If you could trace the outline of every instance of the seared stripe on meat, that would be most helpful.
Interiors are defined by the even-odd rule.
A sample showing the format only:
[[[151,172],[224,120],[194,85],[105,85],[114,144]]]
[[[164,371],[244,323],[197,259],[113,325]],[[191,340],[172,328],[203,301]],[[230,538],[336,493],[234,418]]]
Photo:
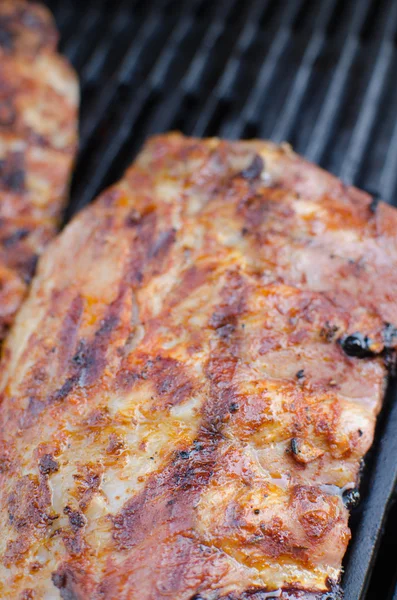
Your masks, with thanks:
[[[348,508],[358,483],[360,462],[371,443],[396,342],[397,309],[394,292],[397,287],[396,211],[381,202],[373,213],[370,197],[300,159],[290,149],[263,142],[229,142],[191,139],[173,134],[152,139],[123,179],[74,220],[43,255],[30,297],[20,313],[7,345],[2,378],[0,520],[2,529],[0,575],[2,598],[14,598],[28,590],[40,597],[141,600],[241,600],[338,598],[341,562],[349,540]]]

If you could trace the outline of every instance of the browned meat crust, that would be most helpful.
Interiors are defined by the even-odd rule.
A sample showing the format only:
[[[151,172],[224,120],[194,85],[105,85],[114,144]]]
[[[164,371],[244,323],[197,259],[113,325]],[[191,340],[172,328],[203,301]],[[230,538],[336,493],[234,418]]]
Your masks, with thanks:
[[[0,595],[8,599],[24,593],[40,598],[84,599],[157,600],[263,600],[270,597],[313,600],[339,597],[338,583],[342,561],[350,536],[347,505],[355,499],[361,459],[371,443],[397,338],[397,212],[381,202],[374,213],[371,198],[301,159],[289,149],[264,142],[230,142],[190,139],[173,134],[152,139],[124,178],[75,219],[44,254],[30,295],[8,340],[2,372],[0,519]]]
[[[38,4],[25,2],[21,0],[0,0],[0,341],[4,336],[25,294],[36,265],[37,257],[54,234],[57,222],[65,202],[73,159],[76,151],[78,89],[75,75],[67,63],[56,53],[57,33],[52,18],[46,9]]]

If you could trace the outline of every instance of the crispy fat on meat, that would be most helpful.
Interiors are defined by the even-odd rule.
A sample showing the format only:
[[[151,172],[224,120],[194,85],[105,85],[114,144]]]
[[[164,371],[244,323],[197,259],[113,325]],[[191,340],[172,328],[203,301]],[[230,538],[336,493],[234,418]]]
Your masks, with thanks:
[[[52,18],[46,9],[38,4],[25,2],[21,0],[0,0],[0,340],[2,339],[27,291],[27,286],[34,272],[38,255],[55,233],[58,219],[65,202],[73,159],[76,151],[78,90],[75,74],[63,58],[56,53],[57,33]]]
[[[227,142],[216,139],[198,140],[172,134],[151,139],[123,180],[101,195],[95,204],[84,210],[44,252],[31,292],[8,339],[2,371],[0,522],[0,597],[5,598],[157,600],[261,600],[269,597],[313,600],[338,598],[341,563],[350,537],[348,506],[355,497],[361,460],[372,440],[397,337],[397,211],[344,184],[291,151],[266,142]]]

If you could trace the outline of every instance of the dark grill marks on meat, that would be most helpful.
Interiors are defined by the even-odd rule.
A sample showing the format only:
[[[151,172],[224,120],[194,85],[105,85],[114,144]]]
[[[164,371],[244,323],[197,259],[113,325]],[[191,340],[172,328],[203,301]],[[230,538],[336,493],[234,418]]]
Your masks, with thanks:
[[[27,475],[19,479],[14,491],[8,496],[8,508],[9,522],[16,531],[17,535],[16,540],[8,542],[3,561],[6,566],[9,566],[16,562],[20,561],[29,549],[35,538],[44,537],[47,529],[58,516],[51,511],[51,498],[50,491],[45,477],[38,478],[34,476]]]
[[[32,566],[49,550],[33,578],[17,566],[17,554],[9,558],[11,569],[0,563],[0,589],[3,584],[17,597],[31,587],[38,596],[58,590],[63,599],[177,600],[268,600],[272,592],[283,600],[338,598],[337,580],[349,537],[347,508],[357,494],[341,494],[357,484],[360,461],[369,447],[384,388],[386,358],[396,345],[397,309],[383,282],[397,288],[396,213],[379,202],[375,216],[369,213],[370,198],[346,187],[285,149],[261,142],[241,143],[189,140],[175,134],[154,139],[125,177],[68,227],[42,261],[37,283],[8,345],[2,394],[0,500],[1,556],[19,534],[8,519],[8,499],[27,472],[52,490],[54,506],[39,512],[59,518],[47,526],[45,517],[35,517],[39,525],[19,543],[28,547]],[[374,355],[361,358],[345,354],[340,341],[359,332]]]
[[[130,571],[133,566],[135,553],[139,554],[147,543],[159,545],[171,537],[170,545],[178,552],[179,536],[188,536],[195,519],[195,506],[201,494],[211,479],[217,459],[217,449],[222,437],[222,429],[224,422],[229,416],[229,407],[236,399],[236,392],[233,382],[233,376],[238,353],[239,340],[237,336],[230,336],[226,339],[221,337],[213,351],[206,367],[206,375],[210,389],[208,399],[202,410],[202,420],[197,437],[191,448],[176,452],[172,461],[161,473],[155,473],[150,479],[144,490],[124,506],[120,513],[113,518],[113,537],[119,550],[129,550],[128,565]],[[234,322],[237,329],[239,317],[243,311],[247,286],[240,274],[232,272],[228,276],[221,295],[224,300],[216,309],[211,319],[212,327],[216,323],[220,328],[226,321]],[[194,566],[200,573],[205,567],[197,558],[196,553],[190,550],[181,564],[180,573],[171,572],[172,588],[175,593],[181,593],[186,583],[186,574]],[[112,576],[112,585],[117,589],[117,578]],[[170,581],[163,581],[163,585],[168,589]],[[130,593],[138,593],[132,587]]]

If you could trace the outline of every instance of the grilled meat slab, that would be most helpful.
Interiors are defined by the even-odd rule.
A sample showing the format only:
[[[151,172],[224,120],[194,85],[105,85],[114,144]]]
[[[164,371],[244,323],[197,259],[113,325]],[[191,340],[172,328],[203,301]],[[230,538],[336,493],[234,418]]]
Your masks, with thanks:
[[[160,600],[338,599],[341,562],[350,538],[348,505],[355,499],[361,459],[371,444],[397,337],[397,211],[382,202],[375,207],[371,197],[301,159],[288,148],[264,142],[227,142],[216,139],[199,140],[172,134],[151,139],[127,175],[74,220],[43,255],[31,292],[8,339],[2,370],[0,521],[0,596],[4,598]]]
[[[75,75],[65,61],[56,53],[57,33],[52,18],[46,9],[40,5],[19,0],[0,0],[0,341],[13,320],[16,311],[25,295],[36,264],[37,256],[55,232],[57,222],[64,204],[72,164],[76,149],[78,89]]]

